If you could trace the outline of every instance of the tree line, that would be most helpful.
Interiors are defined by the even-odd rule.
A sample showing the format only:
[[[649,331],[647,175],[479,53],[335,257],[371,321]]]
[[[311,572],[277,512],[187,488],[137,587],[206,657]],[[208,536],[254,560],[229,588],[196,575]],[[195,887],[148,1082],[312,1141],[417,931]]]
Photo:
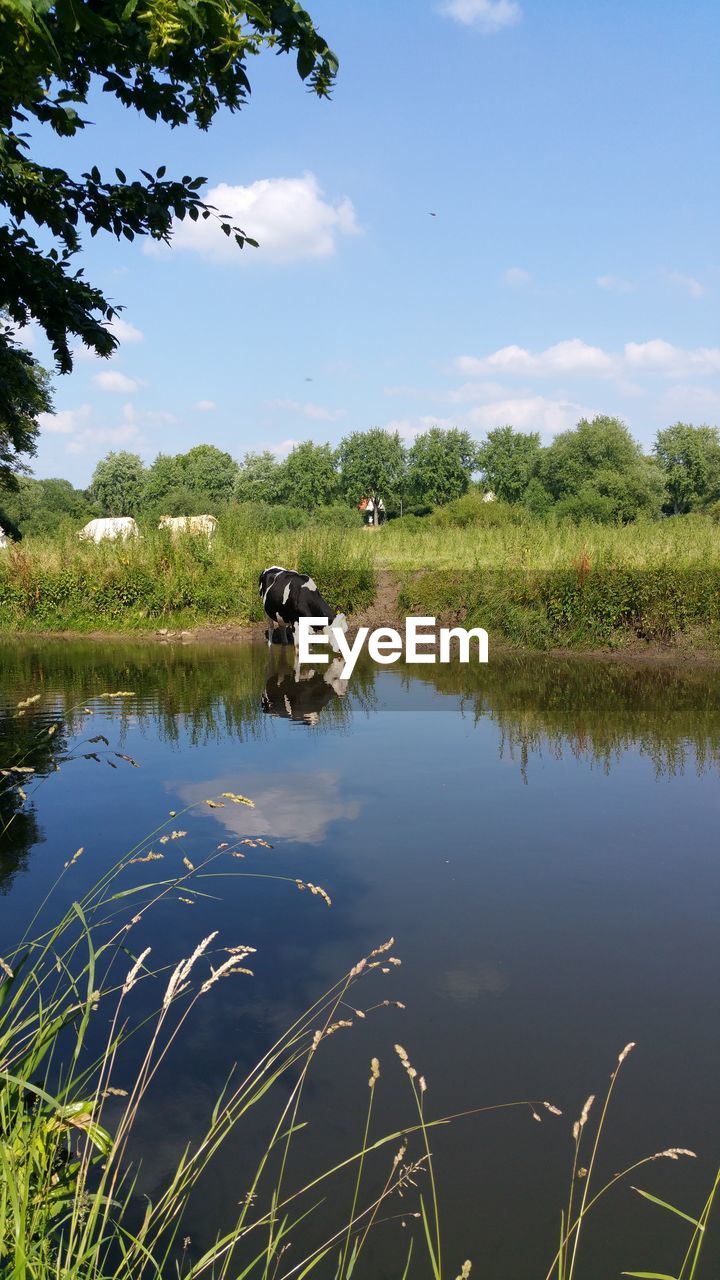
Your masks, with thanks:
[[[348,435],[335,449],[328,443],[301,442],[280,462],[270,451],[246,453],[241,462],[214,445],[202,444],[178,455],[161,454],[147,467],[138,455],[124,451],[110,453],[97,464],[88,490],[75,489],[67,480],[20,478],[0,491],[0,518],[29,534],[51,533],[64,521],[80,522],[91,517],[128,515],[154,522],[162,515],[219,514],[231,504],[251,504],[252,509],[283,508],[351,524],[359,499],[372,493],[383,497],[389,516],[426,514],[475,490],[534,515],[614,523],[699,511],[720,516],[720,433],[717,428],[678,423],[658,432],[651,453],[646,455],[620,419],[602,416],[582,421],[543,447],[539,433],[498,426],[478,443],[464,429],[432,427],[406,447],[398,434],[377,428]]]

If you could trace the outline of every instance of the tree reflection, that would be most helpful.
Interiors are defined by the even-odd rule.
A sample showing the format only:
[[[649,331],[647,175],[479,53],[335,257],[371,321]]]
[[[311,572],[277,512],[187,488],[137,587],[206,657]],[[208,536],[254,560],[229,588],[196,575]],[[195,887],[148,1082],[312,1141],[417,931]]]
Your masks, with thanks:
[[[68,748],[62,719],[46,712],[16,706],[0,712],[0,893],[7,892],[17,871],[25,866],[30,849],[43,840],[30,794],[39,780],[57,768],[57,760]]]

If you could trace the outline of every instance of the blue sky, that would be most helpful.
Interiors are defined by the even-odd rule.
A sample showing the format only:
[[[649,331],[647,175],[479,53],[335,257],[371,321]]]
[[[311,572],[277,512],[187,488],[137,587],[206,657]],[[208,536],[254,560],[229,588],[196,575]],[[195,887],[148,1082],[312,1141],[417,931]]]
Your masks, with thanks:
[[[120,350],[110,362],[78,357],[74,374],[56,381],[56,416],[46,420],[34,472],[87,484],[97,459],[113,448],[129,448],[147,459],[207,440],[234,453],[271,448],[281,457],[295,440],[336,441],[355,428],[397,427],[407,439],[434,422],[468,428],[477,438],[507,422],[550,438],[588,412],[617,413],[647,446],[657,429],[677,420],[720,423],[718,95],[716,84],[720,12],[714,0],[624,0],[308,0],[308,7],[342,63],[334,100],[320,103],[304,89],[289,58],[261,57],[250,66],[253,98],[244,112],[220,116],[208,134],[153,125],[98,95],[86,113],[94,125],[73,141],[42,139],[41,156],[76,171],[95,163],[103,170],[168,167],[169,173],[205,174],[226,209],[262,247],[237,252],[206,224],[181,229],[171,250],[87,237],[86,273],[124,307]]]

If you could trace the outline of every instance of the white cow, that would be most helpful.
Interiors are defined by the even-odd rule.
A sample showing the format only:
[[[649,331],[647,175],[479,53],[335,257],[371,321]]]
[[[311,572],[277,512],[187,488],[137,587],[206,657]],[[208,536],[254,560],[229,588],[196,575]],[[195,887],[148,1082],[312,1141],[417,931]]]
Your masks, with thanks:
[[[90,521],[79,531],[78,538],[99,543],[106,540],[112,541],[119,540],[123,541],[139,536],[138,526],[132,517],[114,517],[112,518],[98,518]]]
[[[9,546],[9,541],[4,531],[0,527],[0,549],[5,549]]]
[[[210,540],[214,535],[218,523],[216,517],[207,515],[174,517],[168,516],[161,516],[158,529],[168,529],[173,536],[184,533],[197,534],[203,534]]]

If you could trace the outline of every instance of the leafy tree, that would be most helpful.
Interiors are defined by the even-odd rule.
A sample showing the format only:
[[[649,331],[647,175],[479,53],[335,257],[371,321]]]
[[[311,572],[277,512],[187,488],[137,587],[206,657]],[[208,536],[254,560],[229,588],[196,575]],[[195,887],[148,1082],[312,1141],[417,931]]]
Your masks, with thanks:
[[[696,426],[679,422],[668,428],[658,432],[654,447],[654,453],[663,471],[673,514],[686,513],[720,497],[720,433],[717,428],[708,426]]]
[[[555,514],[576,520],[591,519],[601,522],[628,523],[641,516],[656,517],[660,515],[665,492],[665,488],[661,472],[651,459],[641,457],[638,462],[624,472],[609,470],[598,470],[591,480],[584,482],[576,494],[567,496],[555,505]]]
[[[250,452],[246,453],[236,479],[234,495],[238,502],[252,502],[273,503],[278,501],[281,469],[274,455],[269,450],[261,453]]]
[[[53,410],[47,374],[29,352],[16,345],[7,326],[0,326],[0,485],[12,486],[15,473],[27,469],[23,458],[34,456],[39,428],[39,415]]]
[[[21,476],[17,481],[14,492],[9,492],[5,497],[0,490],[0,507],[24,535],[42,535],[54,533],[63,522],[69,519],[76,523],[90,519],[92,511],[85,493],[74,488],[69,481],[59,478],[52,478],[39,480]]]
[[[635,467],[642,456],[640,449],[625,424],[618,419],[599,415],[591,421],[584,419],[573,429],[560,434],[539,454],[537,472],[543,485],[556,501],[579,492],[580,488],[599,472],[619,472]]]
[[[99,508],[103,517],[133,516],[139,513],[145,486],[145,474],[143,464],[139,456],[125,451],[110,453],[96,465],[91,481],[90,495]]]
[[[485,484],[500,500],[513,503],[522,501],[535,474],[541,449],[539,433],[517,433],[512,426],[503,426],[489,432],[484,443],[477,450],[477,465],[483,474]]]
[[[230,500],[233,494],[238,473],[238,465],[230,454],[211,445],[203,444],[193,448],[177,458],[182,470],[182,483],[192,492],[202,492],[208,495],[212,504],[216,506]]]
[[[407,488],[410,495],[416,502],[440,505],[460,497],[467,492],[476,459],[476,446],[467,432],[456,429],[444,430],[436,426],[416,438],[408,454]]]
[[[166,492],[160,505],[161,510],[156,507],[151,511],[148,507],[143,508],[147,513],[158,517],[163,515],[176,516],[186,516],[210,514],[216,514],[220,506],[206,490],[196,489],[181,484]]]
[[[155,459],[145,474],[145,481],[142,499],[142,508],[155,515],[176,513],[167,510],[167,498],[170,493],[181,488],[184,482],[184,473],[181,458],[161,453]],[[181,514],[192,514],[189,512]]]
[[[404,449],[398,433],[389,433],[377,427],[364,432],[355,432],[341,441],[336,457],[340,467],[340,482],[343,495],[356,505],[363,496],[376,495],[386,503],[397,498],[403,491],[406,457]]]
[[[294,447],[280,467],[279,490],[283,500],[290,505],[309,510],[332,503],[338,493],[338,477],[335,468],[335,456],[330,444],[317,445],[309,440]]]
[[[537,465],[537,480],[554,504],[557,514],[577,519],[586,518],[609,522],[627,522],[642,514],[659,516],[664,493],[663,478],[657,465],[643,454],[624,423],[615,418],[599,416],[591,421],[583,419],[576,428],[558,435],[550,446],[540,452]],[[537,501],[540,491],[538,486],[532,500]]]
[[[110,355],[117,343],[107,325],[117,311],[101,290],[86,280],[76,261],[84,229],[94,235],[101,230],[131,240],[140,235],[169,242],[174,218],[215,218],[239,246],[256,243],[198,195],[206,179],[189,175],[166,180],[166,166],[128,178],[119,168],[104,176],[96,165],[75,178],[59,166],[41,163],[47,151],[46,130],[66,139],[76,136],[88,123],[81,111],[97,85],[127,108],[174,127],[192,124],[206,130],[220,109],[239,110],[251,93],[247,69],[250,59],[265,49],[295,54],[299,75],[320,98],[329,96],[338,62],[298,0],[180,0],[174,4],[158,0],[142,5],[136,0],[1,0],[0,11],[0,310],[21,327],[33,318],[49,337],[60,372],[72,369],[72,340],[75,335],[100,356]],[[0,333],[0,380],[21,386],[28,359],[5,332]]]

